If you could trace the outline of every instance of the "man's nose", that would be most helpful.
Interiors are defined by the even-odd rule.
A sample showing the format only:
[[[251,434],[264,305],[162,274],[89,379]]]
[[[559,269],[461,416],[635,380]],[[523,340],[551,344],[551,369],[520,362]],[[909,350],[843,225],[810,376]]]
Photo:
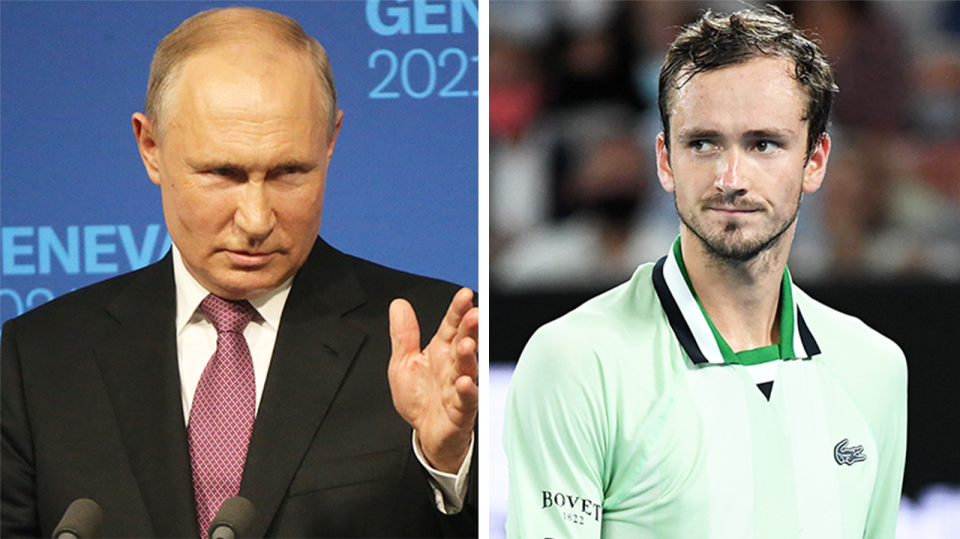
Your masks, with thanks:
[[[745,191],[747,182],[744,176],[744,172],[745,165],[742,153],[739,149],[734,148],[727,151],[723,158],[718,161],[717,166],[715,185],[717,189],[726,194],[732,194]]]
[[[270,235],[276,223],[276,216],[272,207],[266,182],[251,179],[243,184],[234,220],[237,227],[252,241],[261,241]]]

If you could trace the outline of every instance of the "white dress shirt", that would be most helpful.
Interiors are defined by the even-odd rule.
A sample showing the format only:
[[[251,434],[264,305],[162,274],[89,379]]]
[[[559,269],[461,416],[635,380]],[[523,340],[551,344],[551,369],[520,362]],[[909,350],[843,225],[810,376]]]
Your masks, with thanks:
[[[174,245],[173,254],[177,309],[176,318],[178,361],[181,383],[181,393],[184,415],[188,423],[194,394],[206,364],[216,352],[217,333],[215,327],[198,309],[201,302],[209,293],[187,270],[178,249]],[[292,285],[292,278],[276,289],[249,301],[258,312],[243,333],[250,349],[254,369],[256,389],[256,410],[258,410],[284,307]],[[417,436],[414,431],[413,446],[418,459],[430,474],[437,509],[446,514],[455,514],[461,510],[465,499],[468,485],[468,474],[473,452],[473,440],[465,461],[456,475],[442,472],[431,467],[423,456]]]

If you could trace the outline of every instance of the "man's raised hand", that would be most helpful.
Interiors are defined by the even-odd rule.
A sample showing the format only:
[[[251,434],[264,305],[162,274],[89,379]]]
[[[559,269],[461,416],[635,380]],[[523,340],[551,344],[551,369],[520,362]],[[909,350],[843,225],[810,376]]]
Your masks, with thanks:
[[[479,310],[472,305],[473,292],[463,287],[454,297],[436,333],[425,349],[420,350],[420,331],[415,312],[407,300],[397,299],[391,303],[389,312],[392,353],[388,372],[393,402],[398,412],[416,430],[424,455],[433,467],[440,471],[456,474],[468,452],[478,408],[478,370],[477,347],[479,319]]]

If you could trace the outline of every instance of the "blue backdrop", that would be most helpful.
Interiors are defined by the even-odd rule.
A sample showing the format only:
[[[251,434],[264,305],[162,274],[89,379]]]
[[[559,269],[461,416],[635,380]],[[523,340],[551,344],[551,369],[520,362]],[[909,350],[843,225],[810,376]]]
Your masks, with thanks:
[[[157,188],[146,176],[132,132],[130,115],[142,110],[152,54],[157,42],[186,18],[205,9],[239,4],[209,2],[18,2],[0,1],[0,216],[2,222],[0,312],[3,321],[63,293],[158,260],[170,249]],[[340,249],[385,265],[478,287],[478,9],[476,0],[369,0],[365,2],[245,2],[291,16],[324,45],[331,59],[344,121],[328,176],[321,236]]]

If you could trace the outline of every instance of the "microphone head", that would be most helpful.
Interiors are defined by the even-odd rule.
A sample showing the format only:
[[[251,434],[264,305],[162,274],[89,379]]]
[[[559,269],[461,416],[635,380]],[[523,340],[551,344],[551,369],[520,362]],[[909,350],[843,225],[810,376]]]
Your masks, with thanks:
[[[226,499],[210,524],[208,531],[208,537],[213,538],[217,529],[224,526],[230,528],[233,532],[233,536],[240,537],[244,535],[253,519],[255,514],[255,510],[253,504],[247,499],[241,496],[238,496]]]
[[[100,506],[93,500],[82,498],[76,500],[70,504],[53,533],[53,538],[56,539],[67,532],[78,538],[92,538],[98,535],[103,524],[103,512]]]

